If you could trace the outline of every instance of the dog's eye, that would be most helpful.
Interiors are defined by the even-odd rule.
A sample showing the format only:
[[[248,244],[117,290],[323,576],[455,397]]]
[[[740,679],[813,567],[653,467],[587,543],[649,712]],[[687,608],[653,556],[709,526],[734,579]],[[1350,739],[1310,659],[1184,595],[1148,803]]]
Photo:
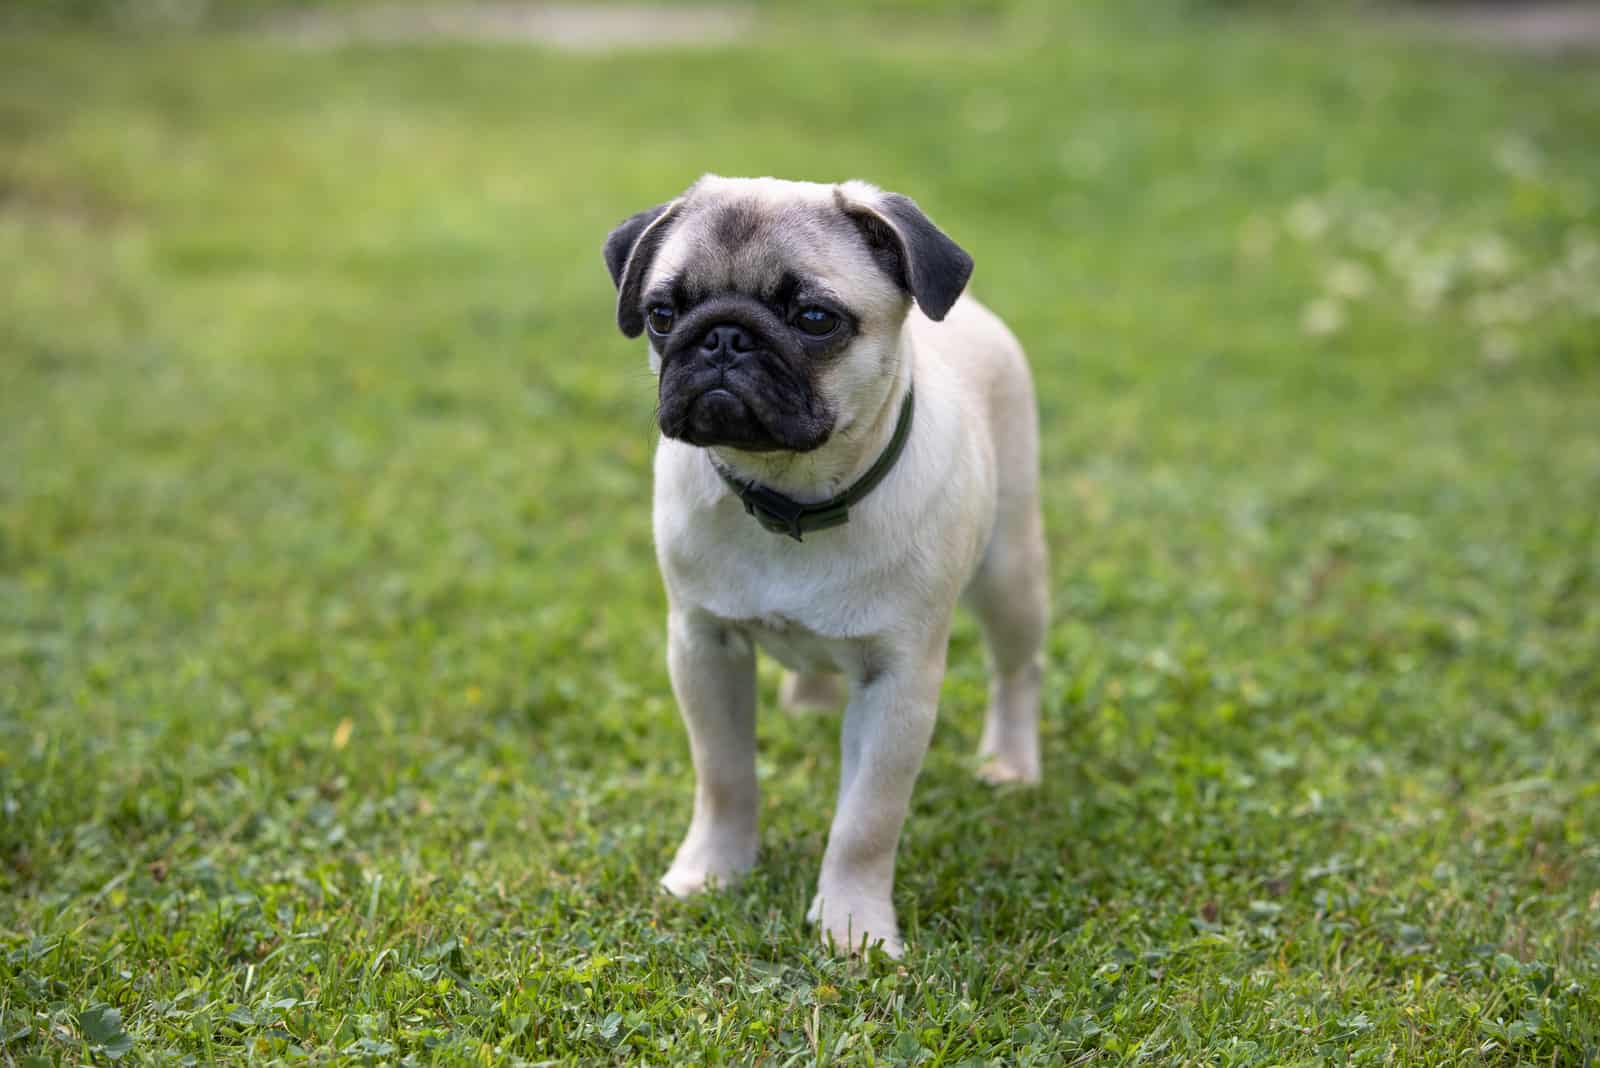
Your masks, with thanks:
[[[808,307],[801,310],[796,318],[796,324],[802,332],[814,337],[823,337],[832,333],[839,325],[838,317],[822,308],[816,307]]]
[[[675,313],[671,307],[662,305],[650,307],[647,316],[648,324],[651,331],[658,335],[665,335],[669,333],[674,325]]]

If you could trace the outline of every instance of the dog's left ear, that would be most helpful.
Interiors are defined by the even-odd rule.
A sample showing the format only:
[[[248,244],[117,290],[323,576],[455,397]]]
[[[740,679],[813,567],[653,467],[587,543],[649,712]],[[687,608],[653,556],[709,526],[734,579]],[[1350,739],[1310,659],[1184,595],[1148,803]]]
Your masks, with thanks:
[[[628,338],[636,338],[643,332],[644,324],[640,303],[643,280],[669,227],[674,201],[632,215],[617,226],[607,237],[603,251],[607,268],[618,291],[617,315],[619,328]]]
[[[942,320],[964,290],[974,266],[971,256],[934,224],[912,199],[896,193],[881,193],[865,184],[851,182],[836,188],[835,199],[840,209],[854,221],[882,268],[914,297],[921,310],[932,320]]]

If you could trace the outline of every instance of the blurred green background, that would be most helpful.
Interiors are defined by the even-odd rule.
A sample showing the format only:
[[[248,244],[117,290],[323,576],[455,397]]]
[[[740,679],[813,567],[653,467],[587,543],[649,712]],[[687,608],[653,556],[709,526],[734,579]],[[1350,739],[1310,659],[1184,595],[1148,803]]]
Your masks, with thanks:
[[[1181,2],[917,4],[564,10],[567,38],[528,41],[528,8],[27,1],[0,16],[0,1064],[217,1062],[1591,1064],[1600,1044],[1600,62],[1574,30],[1543,52],[1460,31],[1456,9]],[[973,625],[958,623],[939,727],[902,847],[897,900],[913,951],[903,965],[830,959],[803,924],[837,777],[835,718],[762,718],[763,864],[737,891],[679,904],[652,889],[688,817],[690,768],[663,669],[663,605],[648,533],[654,391],[642,347],[619,336],[599,246],[611,225],[707,172],[871,181],[913,196],[977,258],[973,288],[1024,340],[1039,383],[1054,598],[1041,789],[992,793],[971,778],[986,678]]]

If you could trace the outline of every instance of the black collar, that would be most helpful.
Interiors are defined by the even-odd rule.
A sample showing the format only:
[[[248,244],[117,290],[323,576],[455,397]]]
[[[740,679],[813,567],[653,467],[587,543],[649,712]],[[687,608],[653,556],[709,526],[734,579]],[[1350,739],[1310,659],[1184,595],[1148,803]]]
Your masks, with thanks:
[[[724,481],[740,498],[747,511],[768,531],[789,536],[801,542],[803,533],[826,529],[845,524],[849,518],[848,509],[868,495],[890,471],[900,456],[909,437],[913,414],[913,391],[908,389],[892,436],[883,453],[862,477],[842,493],[825,501],[812,504],[804,504],[759,483],[739,479],[713,460],[713,466]]]

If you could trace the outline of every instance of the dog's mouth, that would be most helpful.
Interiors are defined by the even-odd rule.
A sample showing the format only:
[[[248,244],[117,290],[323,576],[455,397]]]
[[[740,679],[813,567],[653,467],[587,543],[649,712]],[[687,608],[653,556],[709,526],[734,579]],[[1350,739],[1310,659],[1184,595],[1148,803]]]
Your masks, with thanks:
[[[663,408],[662,429],[667,435],[697,446],[729,446],[750,451],[772,451],[789,447],[766,427],[751,404],[725,384],[708,388],[687,402],[670,422]]]
[[[751,414],[745,402],[730,390],[720,386],[706,390],[690,404],[690,419],[693,426],[709,428],[733,418],[748,418]]]
[[[658,423],[665,436],[703,447],[722,446],[750,452],[807,452],[820,446],[829,438],[834,419],[790,361],[784,361],[765,348],[755,348],[726,364],[693,358],[686,354],[673,354],[664,362],[659,387]]]

